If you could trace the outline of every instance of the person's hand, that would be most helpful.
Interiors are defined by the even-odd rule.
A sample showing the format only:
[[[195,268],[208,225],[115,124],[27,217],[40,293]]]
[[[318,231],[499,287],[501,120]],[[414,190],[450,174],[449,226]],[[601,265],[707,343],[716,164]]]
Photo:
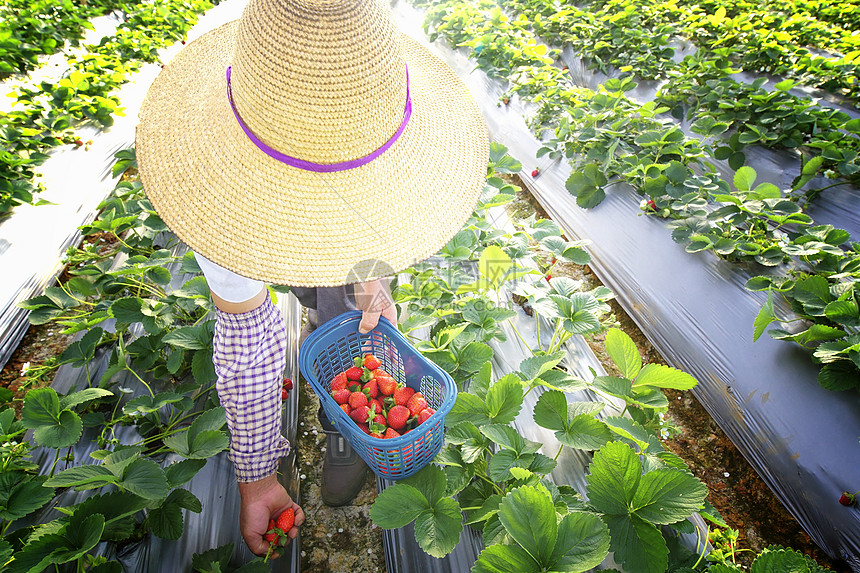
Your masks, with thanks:
[[[390,279],[380,279],[375,281],[355,284],[355,291],[356,307],[363,312],[359,327],[359,333],[366,334],[377,326],[380,316],[383,316],[393,324],[397,323],[397,311],[390,292]]]
[[[289,539],[294,539],[298,534],[298,527],[302,525],[305,519],[305,515],[299,505],[294,502],[274,474],[256,482],[238,483],[241,499],[240,520],[240,529],[242,536],[252,553],[261,556],[265,555],[269,548],[269,543],[263,537],[268,529],[269,519],[276,519],[279,514],[289,508],[293,508],[295,513],[295,523],[288,533]],[[280,556],[276,552],[271,558]]]

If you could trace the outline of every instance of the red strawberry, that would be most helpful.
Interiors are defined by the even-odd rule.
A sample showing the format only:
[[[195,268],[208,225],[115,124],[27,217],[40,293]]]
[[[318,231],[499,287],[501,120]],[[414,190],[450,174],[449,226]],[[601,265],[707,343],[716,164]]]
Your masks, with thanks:
[[[842,492],[838,502],[844,506],[852,506],[855,502],[855,495],[847,492]]]
[[[289,395],[289,391],[285,388],[283,388],[282,391],[281,398],[282,396],[282,401],[286,401],[288,399]]]
[[[368,405],[368,397],[362,392],[352,392],[348,400],[350,407],[354,409],[359,407]]]
[[[363,390],[366,390],[369,398],[376,398],[379,393],[377,380],[372,379],[363,386]]]
[[[400,437],[401,434],[389,426],[385,431],[384,438],[389,439],[397,437]]]
[[[417,421],[419,425],[423,423],[428,419],[435,413],[434,409],[428,407],[423,410],[418,414]]]
[[[295,517],[293,508],[289,508],[282,512],[276,521],[276,527],[282,530],[284,533],[288,533],[293,526],[295,521]]]
[[[540,172],[538,168],[536,168],[531,172],[531,176],[534,178],[536,178],[539,174]]]
[[[419,415],[424,409],[428,408],[428,405],[421,392],[417,392],[407,401],[407,407],[410,411],[413,416]]]
[[[648,199],[645,204],[646,210],[652,211],[656,211],[657,209],[656,204],[653,199]]]
[[[359,427],[364,433],[369,435],[371,433],[369,427],[367,423],[362,423],[358,424]]]
[[[354,366],[349,368],[345,371],[347,379],[357,381],[359,381],[364,373],[364,369]]]
[[[371,437],[379,439],[384,439],[385,435],[378,432],[374,432],[372,429],[369,434],[370,436]]]
[[[377,368],[374,373],[374,377],[378,377],[383,376],[392,377],[391,374],[381,368]]]
[[[367,423],[369,414],[369,408],[366,406],[362,406],[351,410],[349,415],[351,419],[360,425]]]
[[[393,395],[395,403],[404,407],[415,392],[413,388],[407,387],[401,387],[396,389]]]
[[[351,410],[348,403],[347,403],[339,405],[341,408],[348,417],[351,411]]]
[[[285,377],[283,380],[283,387],[287,390],[292,390],[293,388],[293,383],[291,379]]]
[[[365,354],[363,362],[364,367],[370,370],[375,370],[381,366],[381,361],[376,357],[372,354]]]
[[[393,394],[397,388],[397,384],[395,380],[391,377],[387,375],[382,376],[378,374],[378,370],[375,378],[379,392],[386,396],[389,396]]]
[[[273,542],[277,539],[278,535],[273,531],[272,531],[275,527],[275,520],[270,519],[267,528],[267,533],[264,534],[264,539],[269,542]]]
[[[502,100],[502,102],[506,105],[508,105],[510,100],[509,99],[508,97],[504,97]]]
[[[401,405],[395,405],[388,413],[388,419],[387,417],[388,426],[396,430],[400,430],[405,426],[410,414],[409,409]]]
[[[379,398],[373,398],[368,402],[368,406],[374,409],[376,413],[383,413],[385,409],[382,403]]]
[[[82,140],[78,138],[74,142],[75,145],[79,147],[83,145],[83,141]]]
[[[339,405],[348,403],[350,397],[352,393],[347,389],[343,389],[332,392],[332,396]]]
[[[387,426],[387,420],[383,414],[380,413],[375,415],[373,419],[373,423],[379,424],[383,426]]]
[[[335,376],[332,380],[330,384],[330,389],[333,391],[345,389],[347,386],[347,378],[345,372],[341,372]]]

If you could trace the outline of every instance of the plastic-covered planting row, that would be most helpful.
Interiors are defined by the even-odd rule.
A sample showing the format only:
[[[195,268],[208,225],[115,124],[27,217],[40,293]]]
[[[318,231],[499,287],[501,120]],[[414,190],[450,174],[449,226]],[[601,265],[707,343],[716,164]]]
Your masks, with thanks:
[[[140,540],[119,547],[103,541],[97,548],[96,553],[121,562],[124,570],[139,573],[185,573],[191,570],[192,555],[233,543],[232,565],[239,566],[254,558],[243,541],[239,528],[240,500],[233,468],[226,451],[208,459],[205,466],[187,483],[182,485],[202,502],[202,510],[199,514],[184,510],[184,530],[178,541],[163,539],[150,534]],[[293,296],[281,296],[278,306],[287,324],[288,363],[285,375],[298,380],[297,350],[301,323],[301,307]],[[31,515],[29,523],[14,523],[12,529],[32,523],[45,523],[63,515],[54,508],[79,504],[100,490],[75,491],[67,488],[39,512]],[[71,448],[72,462],[61,461],[57,466],[56,473],[77,465],[99,463],[89,455],[99,448],[96,442],[100,428],[86,428],[82,438]],[[57,373],[51,387],[62,395],[74,388],[81,389],[87,386],[86,368],[63,365]],[[292,452],[280,462],[279,479],[293,498],[298,500],[299,492],[298,468],[295,463],[296,453]],[[296,443],[296,430],[298,414],[298,392],[291,392],[282,414],[283,433],[291,443]],[[271,562],[271,571],[287,573],[300,570],[300,536],[290,544],[285,556]],[[136,377],[125,370],[110,390],[127,392],[124,402],[137,396],[146,395],[148,391]],[[39,447],[32,452],[33,462],[40,466],[40,475],[47,475],[54,461],[55,450]],[[111,348],[102,348],[88,367],[90,379],[99,379],[107,366]],[[141,436],[134,427],[125,426],[117,429],[115,436],[123,445],[140,441]],[[170,381],[148,379],[147,383],[156,393],[170,390]],[[162,469],[183,459],[177,454],[170,453],[157,460]],[[26,436],[32,443],[32,430]]]
[[[76,245],[81,237],[77,227],[92,222],[98,204],[110,193],[116,182],[111,173],[115,152],[133,146],[138,111],[149,86],[161,69],[157,64],[146,64],[116,93],[126,111],[110,128],[99,130],[93,127],[83,127],[77,130],[82,139],[92,141],[91,145],[79,148],[72,145],[55,148],[39,170],[41,176],[38,180],[47,189],[38,197],[53,204],[36,206],[23,204],[15,208],[12,214],[0,220],[0,267],[3,271],[0,281],[0,367],[6,363],[28,328],[27,312],[17,307],[17,303],[41,294],[46,286],[50,286],[62,268],[60,261],[68,247]],[[240,16],[246,0],[231,0],[218,5],[203,16],[189,33],[189,40]],[[30,77],[59,77],[68,68],[61,54],[44,67],[31,72]],[[95,27],[101,35],[112,35],[118,22],[113,16],[96,18]],[[161,55],[165,62],[183,46],[178,44]],[[14,83],[14,79],[2,84],[6,88]],[[97,43],[98,37],[87,38]]]
[[[806,352],[792,345],[765,337],[753,344],[753,322],[764,301],[762,295],[745,290],[746,280],[761,270],[725,263],[711,254],[690,254],[674,242],[663,221],[638,215],[641,198],[631,187],[615,185],[598,208],[581,210],[565,189],[570,166],[542,160],[541,173],[536,179],[523,174],[523,180],[553,219],[564,229],[569,239],[590,239],[591,268],[614,291],[621,304],[670,365],[685,370],[700,380],[694,394],[795,518],[818,545],[834,558],[841,558],[860,572],[860,512],[838,504],[841,491],[860,489],[860,395],[829,392],[817,383],[817,369]],[[496,106],[505,87],[477,70],[464,54],[435,43],[431,48],[460,74],[483,111],[493,138],[507,146],[511,154],[524,163],[524,171],[530,171],[540,144],[523,121],[525,110],[516,105]],[[816,209],[826,210],[831,223],[857,234],[858,193],[853,189],[839,194],[832,207],[825,201]],[[395,8],[402,30],[426,43],[421,27],[423,15],[400,2]],[[771,167],[756,166],[765,180],[778,180],[792,175],[779,171],[781,163]]]
[[[483,548],[481,532],[468,526],[464,527],[457,545],[452,553],[440,559],[429,556],[418,546],[414,534],[414,523],[402,528],[384,531],[383,536],[387,566],[390,573],[451,573],[469,571]],[[498,378],[519,370],[521,361],[532,354],[531,348],[547,347],[554,326],[541,317],[541,344],[538,343],[535,319],[527,316],[518,306],[512,305],[518,312],[512,320],[516,328],[507,322],[502,325],[506,338],[504,342],[493,340],[490,344],[494,352],[493,361],[494,376]],[[557,460],[557,466],[548,477],[553,483],[570,485],[580,493],[585,495],[587,470],[592,458],[592,453],[565,447]],[[535,404],[544,390],[539,387],[527,395],[523,407],[513,425],[524,438],[544,444],[541,453],[550,457],[554,457],[561,445],[552,431],[537,425],[532,418]],[[573,335],[563,346],[566,355],[561,364],[574,377],[589,381],[595,374],[601,376],[607,373],[583,337]],[[621,414],[624,408],[623,400],[600,396],[588,389],[566,393],[568,401],[603,402],[607,405],[598,417],[603,418]],[[688,549],[701,553],[704,548],[699,545],[699,539],[705,539],[707,529],[701,517],[695,514],[690,520],[700,533],[683,535],[681,541]],[[503,208],[495,208],[490,216],[494,226],[514,232]],[[610,554],[596,570],[619,567]],[[378,477],[377,483],[379,492],[396,483]],[[502,293],[503,300],[509,300],[509,294]],[[420,329],[411,333],[419,336]]]

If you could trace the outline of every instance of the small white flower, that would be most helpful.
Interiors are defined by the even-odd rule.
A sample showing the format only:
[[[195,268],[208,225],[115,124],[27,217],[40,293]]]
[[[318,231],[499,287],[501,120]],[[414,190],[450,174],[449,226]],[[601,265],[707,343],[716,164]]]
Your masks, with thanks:
[[[30,362],[25,362],[27,363],[24,363],[21,369],[20,376],[25,376],[28,371],[30,366]]]
[[[730,475],[730,473],[729,472],[725,472],[723,473],[724,477],[728,478]]]
[[[338,533],[343,533],[344,529],[343,531],[343,528],[338,528]]]
[[[301,474],[299,478],[303,480],[306,479],[306,475],[305,474]]]

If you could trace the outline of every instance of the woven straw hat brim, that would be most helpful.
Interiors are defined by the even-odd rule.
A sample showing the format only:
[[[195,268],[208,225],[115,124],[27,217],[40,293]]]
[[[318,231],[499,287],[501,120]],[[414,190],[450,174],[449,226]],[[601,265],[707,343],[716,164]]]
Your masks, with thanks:
[[[413,40],[403,35],[404,57],[409,68],[413,113],[405,132],[382,156],[359,168],[333,173],[316,173],[290,167],[264,154],[249,140],[236,121],[227,99],[225,71],[231,60],[238,22],[229,23],[188,44],[155,80],[141,109],[136,144],[141,181],[153,206],[172,231],[193,250],[237,274],[273,283],[300,286],[334,286],[391,275],[436,253],[460,229],[469,216],[485,183],[489,144],[482,115],[461,81],[449,67]]]

